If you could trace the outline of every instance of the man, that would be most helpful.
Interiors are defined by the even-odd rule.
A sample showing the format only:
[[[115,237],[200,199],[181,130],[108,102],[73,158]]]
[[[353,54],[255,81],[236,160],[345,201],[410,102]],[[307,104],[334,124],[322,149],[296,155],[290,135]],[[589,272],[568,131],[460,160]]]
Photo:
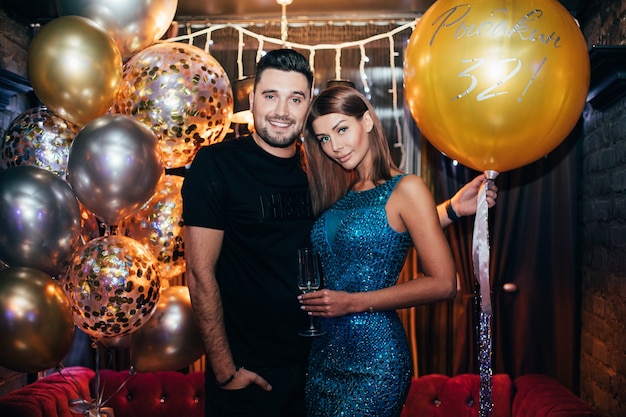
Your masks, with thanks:
[[[269,51],[257,64],[254,90],[249,97],[256,130],[248,136],[202,148],[196,156],[186,176],[182,191],[185,229],[186,276],[196,320],[207,354],[205,411],[207,416],[249,417],[296,417],[305,415],[304,402],[305,371],[309,345],[307,338],[298,335],[298,331],[307,327],[307,315],[300,310],[297,297],[300,293],[296,285],[297,248],[310,246],[309,235],[313,222],[306,176],[301,166],[298,143],[310,102],[313,76],[306,58],[291,49]],[[438,210],[442,227],[451,224],[455,216],[474,214],[476,205],[476,195],[482,181],[478,176],[454,196],[449,210],[442,205]],[[487,196],[491,206],[495,201],[495,190]]]

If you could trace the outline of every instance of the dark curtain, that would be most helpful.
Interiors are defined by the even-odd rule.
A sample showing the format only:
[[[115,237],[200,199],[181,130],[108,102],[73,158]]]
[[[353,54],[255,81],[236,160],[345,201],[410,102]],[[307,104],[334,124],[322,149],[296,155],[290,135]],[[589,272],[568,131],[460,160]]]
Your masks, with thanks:
[[[489,213],[490,255],[490,277],[494,314],[492,326],[493,351],[492,356],[493,371],[509,373],[512,377],[529,373],[551,374],[576,393],[578,389],[578,363],[580,347],[580,309],[581,265],[578,249],[579,161],[576,143],[581,134],[579,126],[553,152],[537,162],[499,175],[495,182],[499,189],[497,204]],[[459,280],[459,293],[452,306],[436,305],[419,307],[417,322],[419,329],[418,351],[427,351],[434,356],[420,358],[420,374],[435,372],[453,374],[478,371],[477,315],[479,311],[476,295],[480,292],[471,266],[473,217],[462,220],[446,230],[455,256]],[[437,200],[441,202],[478,173],[463,167],[443,156],[426,142],[423,151],[425,178],[431,183]],[[438,331],[431,333],[427,330],[432,326],[431,321],[452,326],[452,335]]]

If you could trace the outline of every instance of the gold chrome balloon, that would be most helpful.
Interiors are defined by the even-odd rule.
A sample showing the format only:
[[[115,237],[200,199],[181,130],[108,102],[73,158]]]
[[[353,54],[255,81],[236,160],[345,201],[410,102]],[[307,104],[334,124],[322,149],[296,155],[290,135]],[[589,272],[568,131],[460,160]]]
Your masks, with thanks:
[[[147,125],[156,133],[166,168],[182,167],[190,163],[200,147],[221,141],[227,133],[233,111],[233,100],[232,89],[227,74],[217,60],[205,51],[195,46],[176,42],[165,42],[150,46],[133,56],[124,66],[122,86],[115,105],[116,112],[133,116]]]
[[[130,349],[131,340],[132,334],[126,334],[126,335],[114,337],[108,337],[100,339],[100,343],[105,347],[110,350],[118,351],[122,351]]]
[[[101,25],[114,39],[124,59],[152,44],[163,36],[170,26],[177,8],[178,0],[126,0],[122,1],[102,0],[56,0],[57,10],[60,16],[74,15],[86,17]]]
[[[64,16],[53,20],[43,26],[31,41],[28,51],[28,74],[33,89],[39,99],[54,113],[67,120],[82,126],[94,118],[105,114],[110,108],[120,87],[122,72],[122,57],[114,40],[106,31],[92,20],[79,16]]]
[[[189,292],[187,286],[172,286],[162,290],[159,302],[151,319],[136,332],[131,335],[131,362],[135,369],[141,372],[149,372],[181,369],[198,359],[205,353],[194,319]]]
[[[69,301],[62,289],[50,276],[39,270],[27,267],[12,267],[0,271],[0,366],[19,372],[31,373],[53,368],[58,365],[70,350],[74,333],[74,325]]]
[[[480,171],[491,170],[501,172],[522,166],[543,157],[565,139],[580,118],[588,91],[590,76],[590,62],[584,37],[572,16],[557,0],[472,0],[461,2],[454,0],[438,0],[427,11],[418,23],[407,46],[404,72],[407,101],[413,117],[424,136],[441,152],[467,166]]]

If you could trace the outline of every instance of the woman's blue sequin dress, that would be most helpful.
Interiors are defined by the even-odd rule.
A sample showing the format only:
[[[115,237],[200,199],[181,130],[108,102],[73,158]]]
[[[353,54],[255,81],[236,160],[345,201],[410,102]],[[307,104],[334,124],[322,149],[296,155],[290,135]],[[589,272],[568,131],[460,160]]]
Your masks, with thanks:
[[[316,318],[318,325],[326,331],[325,335],[313,338],[307,380],[307,412],[309,417],[365,416],[378,417],[398,417],[409,389],[411,374],[411,360],[405,331],[395,310],[357,313],[335,318]],[[408,232],[398,233],[389,226],[385,209],[389,197],[402,176],[397,176],[374,188],[360,192],[350,192],[326,211],[314,225],[311,236],[314,249],[320,254],[324,273],[324,288],[352,292],[370,291],[395,285],[402,267],[411,241]]]

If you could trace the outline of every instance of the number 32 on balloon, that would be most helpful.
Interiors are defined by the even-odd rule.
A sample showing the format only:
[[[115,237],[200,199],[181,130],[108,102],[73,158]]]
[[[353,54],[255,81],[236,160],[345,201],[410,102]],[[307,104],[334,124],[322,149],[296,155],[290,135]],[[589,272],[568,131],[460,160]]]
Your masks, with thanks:
[[[482,68],[487,68],[490,78],[494,80],[489,86],[476,94],[476,101],[483,101],[498,96],[512,93],[506,89],[507,83],[517,75],[522,67],[522,60],[515,58],[504,59],[494,62],[490,62],[484,58],[463,60],[460,62],[471,65],[467,69],[458,74],[458,77],[467,77],[470,81],[470,86],[463,92],[452,98],[452,100],[461,99],[474,91],[478,83],[477,77],[473,72]],[[541,69],[547,58],[544,58],[538,66],[537,69],[524,89],[518,97],[516,102],[521,102],[524,95]],[[508,69],[512,66],[515,66],[510,70]],[[514,86],[519,85],[514,83]]]

